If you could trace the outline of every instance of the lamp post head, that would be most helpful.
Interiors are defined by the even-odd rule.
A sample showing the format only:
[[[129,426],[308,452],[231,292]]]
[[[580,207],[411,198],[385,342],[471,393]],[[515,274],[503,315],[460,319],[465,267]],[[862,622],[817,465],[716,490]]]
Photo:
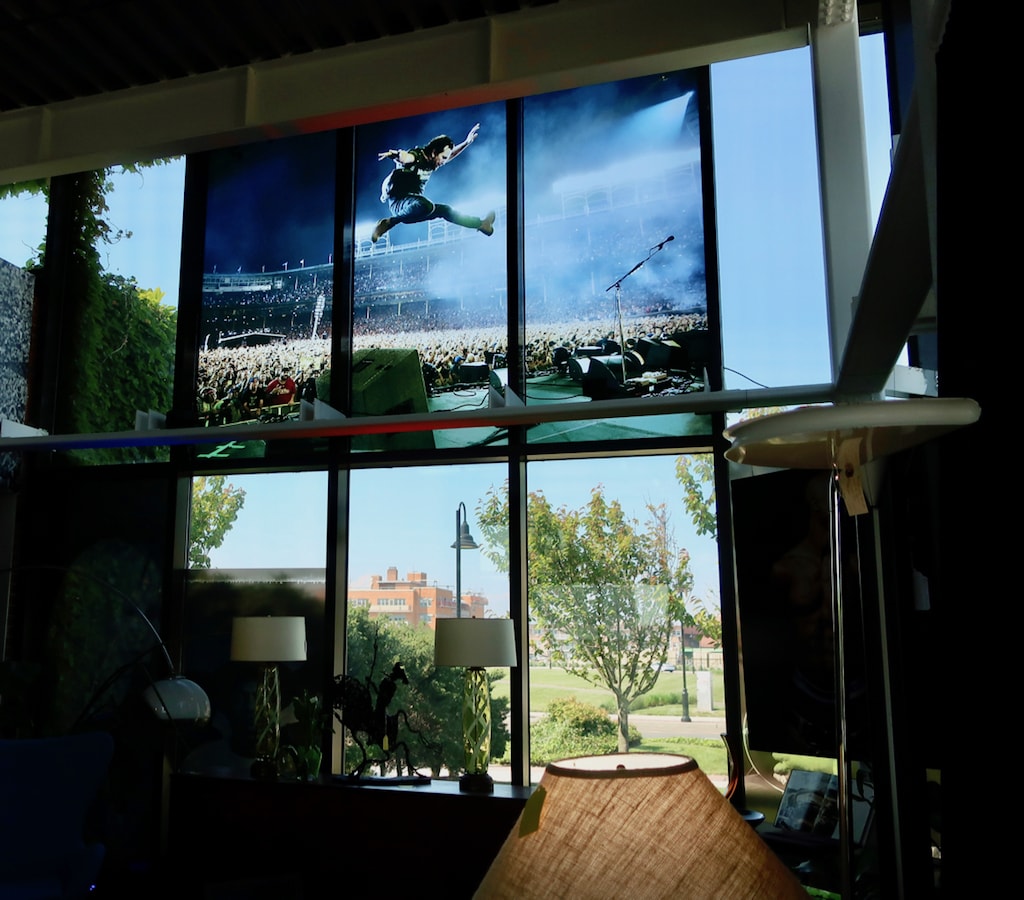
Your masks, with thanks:
[[[472,550],[479,549],[479,544],[476,543],[469,530],[468,522],[462,521],[460,527],[458,538],[451,546],[452,549],[467,550]]]

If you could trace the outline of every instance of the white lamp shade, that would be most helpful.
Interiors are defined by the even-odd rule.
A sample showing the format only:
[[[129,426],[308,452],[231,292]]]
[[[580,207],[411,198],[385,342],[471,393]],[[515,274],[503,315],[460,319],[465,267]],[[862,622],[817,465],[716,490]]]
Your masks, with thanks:
[[[756,832],[727,801],[691,758],[671,754],[626,753],[566,760],[548,765],[542,778],[475,894],[475,900],[521,900],[571,897],[575,900],[672,900],[679,897],[688,900],[807,900],[807,891]]]
[[[230,659],[234,661],[264,662],[269,663],[302,661],[306,659],[305,617],[273,616],[235,617],[233,621]]]
[[[512,619],[458,618],[443,618],[435,620],[435,665],[474,668],[497,667],[511,667],[517,665],[514,625]]]
[[[210,700],[203,688],[189,679],[178,675],[152,683],[143,691],[143,699],[154,715],[163,720],[188,721],[202,723],[209,721],[212,713]]]
[[[816,407],[806,407],[743,421],[726,429],[722,434],[733,443],[724,456],[732,462],[764,467],[830,469],[837,463],[836,453],[839,447],[851,448],[855,462],[861,464],[910,447],[976,421],[980,415],[980,408],[974,400],[963,398],[926,398],[918,399],[877,401]]]

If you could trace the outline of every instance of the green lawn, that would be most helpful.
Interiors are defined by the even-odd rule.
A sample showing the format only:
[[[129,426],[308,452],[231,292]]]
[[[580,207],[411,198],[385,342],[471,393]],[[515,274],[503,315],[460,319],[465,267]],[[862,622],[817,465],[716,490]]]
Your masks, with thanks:
[[[530,712],[545,712],[551,700],[572,695],[582,702],[613,709],[613,694],[609,690],[593,685],[558,668],[530,667]],[[644,714],[680,716],[682,708],[682,672],[678,671],[670,673],[661,673],[652,691],[646,697],[655,703],[642,709]],[[706,715],[724,716],[724,698],[723,675],[721,671],[712,671],[712,691],[713,711]],[[697,710],[697,678],[695,673],[687,671],[687,689],[691,716],[703,714]],[[503,677],[494,687],[495,696],[509,696],[509,680]]]
[[[531,712],[546,712],[551,700],[571,696],[582,702],[613,710],[613,694],[605,688],[598,687],[559,668],[530,667],[530,690]],[[681,754],[694,758],[703,771],[710,775],[728,775],[727,756],[724,743],[719,740],[677,737],[645,739],[635,750]],[[636,710],[646,715],[682,716],[682,672],[677,672],[662,673],[647,698],[652,701],[665,700],[666,702]],[[713,711],[704,715],[724,716],[723,676],[721,672],[712,672]],[[694,672],[687,672],[690,717],[702,715],[697,711],[696,676]],[[505,676],[494,685],[493,692],[495,696],[509,697],[510,681]]]
[[[558,668],[530,667],[531,712],[546,712],[551,700],[572,695],[582,702],[612,709],[612,693],[606,689],[597,687]],[[636,750],[680,754],[693,757],[708,775],[728,775],[728,764],[725,746],[721,740],[678,737],[645,739]],[[681,716],[682,673],[677,671],[660,675],[647,699],[656,701],[664,697],[671,697],[671,702],[648,706],[635,711],[647,715]],[[713,711],[701,714],[697,709],[696,684],[696,673],[687,672],[690,717],[705,715],[724,717],[725,710],[722,671],[712,671]],[[784,775],[794,768],[827,772],[835,772],[834,761],[809,757],[772,754],[774,772]],[[509,697],[509,678],[503,677],[494,686],[493,695]]]

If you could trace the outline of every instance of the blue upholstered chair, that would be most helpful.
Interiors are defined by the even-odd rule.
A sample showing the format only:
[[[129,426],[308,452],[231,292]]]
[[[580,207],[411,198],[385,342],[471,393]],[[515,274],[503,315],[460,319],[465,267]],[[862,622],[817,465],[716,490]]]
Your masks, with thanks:
[[[113,739],[107,732],[89,732],[51,738],[0,740],[0,900],[42,900],[85,897],[98,876],[106,849],[101,842],[88,842],[85,832],[86,818],[107,775],[113,751]]]

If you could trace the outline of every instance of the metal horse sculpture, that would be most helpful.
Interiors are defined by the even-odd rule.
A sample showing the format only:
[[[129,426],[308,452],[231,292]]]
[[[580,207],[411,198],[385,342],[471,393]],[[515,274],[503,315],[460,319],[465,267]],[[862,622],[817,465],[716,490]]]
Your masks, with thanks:
[[[381,776],[385,776],[388,763],[394,760],[398,776],[403,776],[403,769],[413,776],[424,778],[409,761],[409,747],[398,736],[400,719],[404,721],[407,728],[417,734],[409,725],[408,717],[404,709],[390,714],[387,709],[396,694],[398,683],[409,684],[408,677],[400,662],[396,662],[391,671],[375,686],[370,675],[362,680],[346,675],[335,676],[333,699],[334,715],[349,732],[362,753],[362,759],[352,773],[353,777],[362,777],[370,766],[379,766]],[[383,752],[381,757],[370,756],[368,746],[379,746]],[[374,663],[376,659],[376,645],[374,651]]]

